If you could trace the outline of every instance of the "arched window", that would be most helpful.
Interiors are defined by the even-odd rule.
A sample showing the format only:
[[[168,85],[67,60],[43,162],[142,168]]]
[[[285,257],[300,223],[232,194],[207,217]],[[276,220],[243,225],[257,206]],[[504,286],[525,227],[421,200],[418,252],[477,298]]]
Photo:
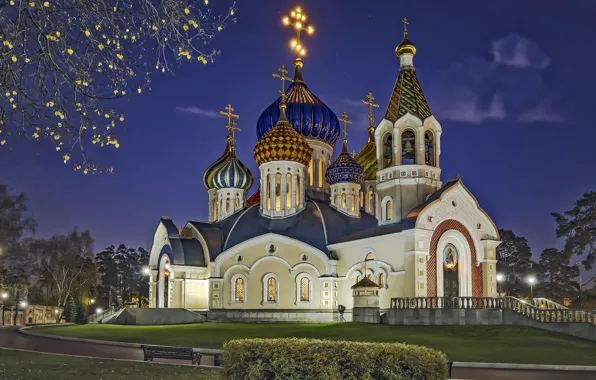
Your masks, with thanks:
[[[296,203],[296,207],[298,207],[298,204],[299,206],[301,201],[300,196],[300,177],[297,175],[296,174],[295,181],[295,191]]]
[[[385,215],[384,221],[391,221],[392,219],[392,202],[391,200],[387,200],[385,204]]]
[[[276,173],[275,178],[275,211],[280,211],[281,209],[281,175],[280,173]]]
[[[367,193],[367,204],[368,202],[367,208],[370,213],[374,213],[374,203],[373,205],[374,198],[374,194],[372,188],[373,187],[369,187]]]
[[[345,209],[346,207],[346,195],[347,194],[343,193],[341,195],[341,207]]]
[[[275,277],[268,277],[266,281],[266,302],[277,302],[277,281]]]
[[[318,187],[322,188],[323,187],[323,176],[324,170],[323,172],[323,167],[324,161],[323,163],[323,159],[322,155],[319,159],[319,163],[318,178]]]
[[[355,204],[356,202],[355,197],[355,193],[354,189],[352,189],[350,197],[350,203],[351,203],[350,207],[351,211],[355,211]]]
[[[291,207],[291,194],[290,187],[292,182],[292,178],[290,173],[287,173],[286,176],[286,184],[285,188],[286,194],[286,209],[290,209]]]
[[[245,283],[243,278],[239,277],[235,279],[234,284],[234,302],[244,302],[245,294]]]
[[[270,210],[271,208],[271,189],[270,176],[271,175],[267,174],[266,179],[266,210]]]
[[[362,208],[364,207],[364,194],[362,190],[360,190],[359,193],[359,207]]]
[[[384,275],[383,273],[380,273],[378,279],[378,284],[380,287],[384,286],[385,282]]]
[[[355,278],[355,284],[357,284],[360,280],[360,275],[357,275]]]
[[[389,132],[384,136],[383,145],[383,168],[391,167],[392,163],[393,155],[392,149],[393,151],[392,144],[392,136]]]
[[[415,164],[416,146],[415,136],[414,132],[410,130],[407,130],[402,133],[401,141],[402,151],[402,164],[404,165],[411,164]]]
[[[434,137],[432,132],[428,130],[425,134],[425,164],[431,166],[436,166],[435,158],[435,154]]]
[[[313,160],[312,158],[309,162],[308,167],[308,184],[309,186],[313,186],[314,178],[313,164]]]
[[[230,212],[231,202],[229,197],[227,197],[225,202],[226,206],[226,213],[229,213]]]
[[[240,200],[241,199],[237,198],[235,200],[235,207],[238,208],[240,207]]]
[[[300,302],[310,302],[310,281],[308,277],[302,277],[300,280],[299,285],[300,283],[300,290],[299,288],[300,294]]]
[[[213,221],[217,221],[218,209],[217,205],[218,207],[217,197],[213,199]]]

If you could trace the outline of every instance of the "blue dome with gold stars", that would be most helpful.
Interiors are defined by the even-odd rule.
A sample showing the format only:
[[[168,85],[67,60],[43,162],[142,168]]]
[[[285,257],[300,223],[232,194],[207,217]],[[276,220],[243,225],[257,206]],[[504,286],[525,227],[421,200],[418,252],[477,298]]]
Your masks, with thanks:
[[[364,182],[364,172],[362,168],[348,152],[347,147],[347,142],[344,138],[342,149],[342,151],[335,161],[330,165],[326,172],[326,178],[330,185],[338,183],[354,183],[359,184]]]
[[[339,121],[335,113],[312,93],[308,88],[302,77],[302,61],[298,58],[294,62],[295,72],[294,79],[288,88],[285,94],[285,101],[287,105],[286,116],[291,126],[305,138],[318,139],[334,147],[339,137],[341,129]],[[259,118],[257,124],[257,137],[259,139],[274,127],[279,119],[281,96],[275,102],[265,109]]]

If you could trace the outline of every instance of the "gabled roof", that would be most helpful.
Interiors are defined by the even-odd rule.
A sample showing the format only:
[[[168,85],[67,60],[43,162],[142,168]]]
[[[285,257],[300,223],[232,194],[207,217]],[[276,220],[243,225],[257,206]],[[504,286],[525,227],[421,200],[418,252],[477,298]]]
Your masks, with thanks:
[[[421,120],[425,120],[427,117],[431,116],[431,112],[423,93],[414,68],[410,66],[400,67],[399,73],[385,115],[385,119],[395,122],[400,118],[408,113],[417,117]]]

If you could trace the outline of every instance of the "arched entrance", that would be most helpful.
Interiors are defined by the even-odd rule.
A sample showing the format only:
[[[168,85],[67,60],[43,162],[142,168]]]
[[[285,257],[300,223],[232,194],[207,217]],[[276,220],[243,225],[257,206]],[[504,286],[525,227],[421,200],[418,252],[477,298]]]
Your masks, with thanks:
[[[158,279],[156,297],[156,304],[158,308],[165,308],[169,307],[170,302],[169,297],[170,292],[169,285],[171,273],[170,272],[170,260],[168,254],[162,254],[159,263],[158,268],[159,270],[158,275]]]
[[[459,254],[457,248],[452,244],[447,244],[444,249],[443,254],[443,270],[444,292],[444,296],[448,298],[459,297],[460,292],[459,291],[460,287],[459,280]]]

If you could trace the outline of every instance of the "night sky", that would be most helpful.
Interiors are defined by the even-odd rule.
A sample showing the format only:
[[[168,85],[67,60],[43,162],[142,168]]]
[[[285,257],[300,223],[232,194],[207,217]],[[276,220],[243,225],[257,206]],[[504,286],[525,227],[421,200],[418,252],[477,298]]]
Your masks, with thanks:
[[[312,0],[301,2],[317,32],[304,40],[309,53],[304,60],[304,77],[310,89],[339,115],[345,110],[354,122],[349,129],[349,148],[358,151],[366,141],[367,107],[359,103],[371,91],[381,107],[375,110],[375,121],[381,121],[400,66],[393,49],[402,40],[402,17],[409,19],[409,38],[419,49],[413,63],[432,112],[443,126],[441,163],[444,181],[458,174],[499,228],[506,228],[528,238],[536,257],[544,248],[562,245],[555,237],[555,225],[550,213],[568,210],[584,192],[596,190],[596,127],[593,120],[596,53],[594,49],[596,2],[591,0],[449,1]],[[224,151],[225,119],[217,115],[230,102],[240,116],[237,148],[240,159],[258,176],[252,153],[256,140],[256,121],[262,110],[275,100],[280,83],[270,76],[282,63],[291,68],[293,56],[287,45],[293,32],[281,25],[281,17],[297,3],[277,0],[238,0],[238,23],[222,31],[211,47],[223,51],[215,65],[184,64],[173,74],[159,74],[153,77],[152,91],[117,106],[128,114],[119,134],[120,148],[100,152],[93,157],[116,168],[113,175],[84,176],[65,164],[51,146],[29,142],[11,142],[0,149],[0,181],[28,194],[31,212],[39,223],[38,236],[69,232],[74,226],[91,230],[97,251],[112,243],[150,248],[152,236],[161,215],[170,216],[180,227],[188,220],[207,220],[207,192],[202,183],[202,171]],[[224,9],[232,3],[222,0],[211,0],[212,5]]]

